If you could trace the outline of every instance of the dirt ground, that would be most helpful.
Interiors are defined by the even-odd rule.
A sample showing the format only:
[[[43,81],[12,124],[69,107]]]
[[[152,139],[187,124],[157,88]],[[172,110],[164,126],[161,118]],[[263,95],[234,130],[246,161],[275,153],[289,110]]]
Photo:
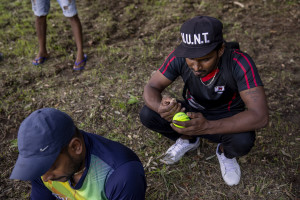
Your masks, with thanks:
[[[37,41],[34,26],[34,19],[30,1],[16,1],[2,0],[0,6],[0,53],[4,54],[0,62],[0,153],[0,199],[28,199],[30,192],[30,182],[8,180],[18,154],[16,142],[18,128],[23,119],[35,110],[44,107],[53,107],[64,111],[71,115],[79,128],[125,144],[135,151],[144,165],[148,184],[146,199],[164,199],[168,200],[187,199],[250,199],[300,199],[300,85],[300,0],[255,0],[251,1],[191,0],[132,0],[118,1],[104,0],[100,1],[92,0],[76,1],[83,28],[85,52],[88,56],[88,63],[83,73],[72,73],[72,67],[76,54],[76,50],[68,20],[64,18],[56,1],[51,1],[51,11],[48,17],[47,47],[50,53],[50,59],[40,67],[32,66],[31,61],[37,53]],[[268,126],[257,131],[255,146],[248,155],[239,159],[242,172],[242,180],[238,186],[230,187],[223,182],[215,152],[216,144],[203,140],[198,151],[189,153],[176,165],[166,166],[159,162],[159,158],[172,143],[158,134],[150,131],[141,125],[138,114],[143,104],[142,94],[143,88],[153,71],[157,70],[167,56],[180,42],[179,28],[184,21],[196,15],[209,15],[220,19],[224,25],[224,36],[227,41],[239,41],[242,50],[248,53],[255,62],[265,87],[270,113],[270,121]],[[178,80],[164,93],[180,98],[182,81]]]

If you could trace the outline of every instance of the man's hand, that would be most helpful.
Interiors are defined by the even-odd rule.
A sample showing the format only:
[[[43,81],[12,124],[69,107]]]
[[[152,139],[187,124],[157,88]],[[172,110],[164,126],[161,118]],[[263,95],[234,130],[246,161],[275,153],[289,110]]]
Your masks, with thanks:
[[[187,128],[178,128],[171,124],[171,127],[177,132],[181,134],[188,135],[218,134],[226,134],[239,133],[253,130],[261,128],[266,126],[268,122],[268,110],[266,98],[262,85],[257,87],[241,91],[240,93],[241,97],[245,104],[247,108],[246,110],[229,117],[224,118],[216,120],[206,120],[201,113],[186,113],[191,119],[190,121],[182,122],[176,122],[176,124]]]
[[[187,115],[192,119],[188,121],[181,121],[183,122],[177,121],[173,121],[173,123],[171,123],[171,127],[177,132],[184,135],[199,135],[206,134],[205,131],[207,129],[209,121],[200,113],[188,112]],[[178,128],[172,124],[174,123],[178,125],[186,127],[184,128]]]
[[[170,122],[171,122],[173,117],[177,112],[183,111],[186,109],[181,107],[181,103],[178,103],[175,98],[167,97],[163,97],[161,101],[160,105],[158,109],[158,113],[159,113],[161,117]]]

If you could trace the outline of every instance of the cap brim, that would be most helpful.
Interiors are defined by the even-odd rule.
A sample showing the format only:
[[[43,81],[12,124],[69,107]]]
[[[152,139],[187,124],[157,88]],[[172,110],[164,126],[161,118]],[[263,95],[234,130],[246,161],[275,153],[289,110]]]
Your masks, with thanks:
[[[20,155],[19,155],[14,168],[11,174],[10,179],[29,180],[33,180],[41,176],[47,172],[51,167],[55,161],[58,156],[60,152],[57,152],[53,154],[48,156],[33,158],[34,157],[25,158]]]
[[[214,50],[220,43],[211,44],[210,46],[206,46],[201,48],[193,47],[195,48],[190,48],[184,45],[186,44],[182,43],[175,49],[174,54],[176,57],[193,58],[199,58],[205,56]]]

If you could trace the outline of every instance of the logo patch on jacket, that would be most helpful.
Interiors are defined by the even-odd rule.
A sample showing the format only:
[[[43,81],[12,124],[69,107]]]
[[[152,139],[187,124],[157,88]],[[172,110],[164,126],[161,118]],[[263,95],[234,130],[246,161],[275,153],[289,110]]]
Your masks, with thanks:
[[[220,94],[222,94],[225,90],[225,86],[215,86],[214,90],[216,90],[214,91]]]

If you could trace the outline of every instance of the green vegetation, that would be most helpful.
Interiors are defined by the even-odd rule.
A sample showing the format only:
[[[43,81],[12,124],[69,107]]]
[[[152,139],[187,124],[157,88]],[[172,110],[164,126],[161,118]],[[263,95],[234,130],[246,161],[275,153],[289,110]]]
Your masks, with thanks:
[[[33,66],[31,62],[38,50],[33,14],[30,1],[18,1],[1,0],[0,9],[0,51],[3,55],[3,59],[0,63],[0,137],[1,199],[26,199],[30,190],[29,184],[7,179],[17,157],[16,139],[18,128],[22,120],[35,110],[44,107],[55,107],[71,115],[79,128],[98,134],[126,145],[136,152],[144,165],[148,184],[147,199],[164,199],[168,200],[185,199],[292,199],[300,196],[299,164],[300,160],[299,112],[300,108],[299,69],[299,2],[295,0],[240,1],[244,8],[230,1],[161,0],[97,1],[76,1],[83,28],[85,54],[89,55],[86,69],[81,73],[73,73],[72,68],[76,54],[76,48],[68,19],[64,17],[56,1],[51,1],[51,9],[48,18],[47,47],[51,56],[42,66]],[[143,88],[153,72],[158,69],[166,57],[180,42],[179,28],[185,20],[199,14],[210,15],[221,19],[224,24],[225,40],[238,40],[243,50],[252,56],[257,66],[266,88],[270,110],[270,122],[268,127],[257,131],[256,145],[248,155],[239,159],[242,170],[242,182],[236,187],[227,187],[221,177],[218,161],[214,156],[216,145],[204,140],[199,150],[187,154],[177,165],[167,166],[159,162],[160,157],[173,142],[143,127],[139,120],[139,111],[144,102],[142,98]],[[181,95],[182,80],[178,79],[165,93],[179,99]]]

